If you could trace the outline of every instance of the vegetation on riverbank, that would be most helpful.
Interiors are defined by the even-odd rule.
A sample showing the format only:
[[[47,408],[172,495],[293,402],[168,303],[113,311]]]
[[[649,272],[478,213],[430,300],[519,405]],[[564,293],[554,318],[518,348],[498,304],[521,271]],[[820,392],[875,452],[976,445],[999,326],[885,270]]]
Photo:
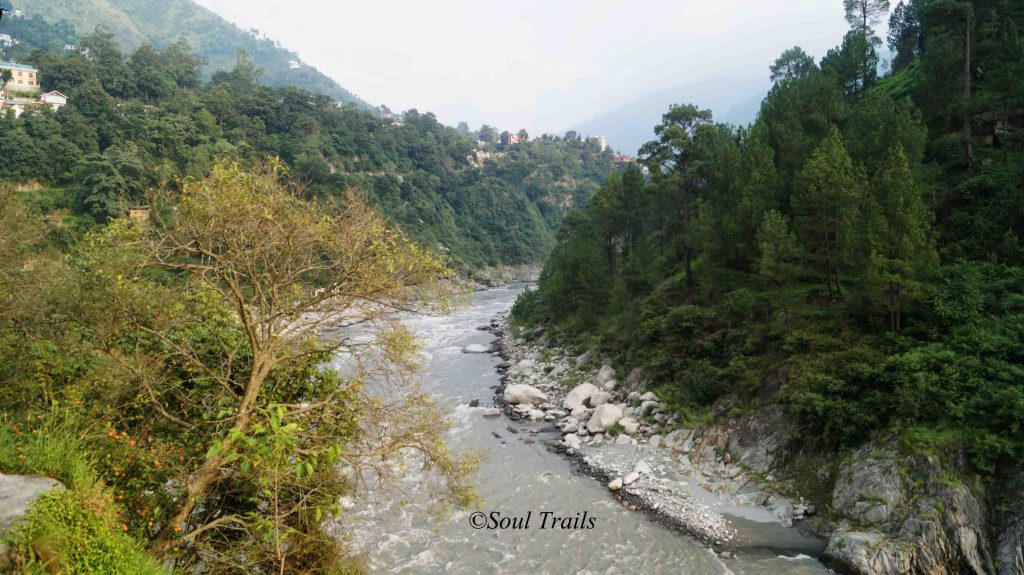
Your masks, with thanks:
[[[619,367],[641,367],[661,395],[684,411],[700,413],[715,405],[738,413],[766,402],[780,402],[799,419],[806,440],[835,449],[895,435],[912,451],[967,452],[974,469],[987,474],[1024,456],[1024,363],[1019,342],[1024,340],[1024,214],[1020,202],[1024,172],[1022,78],[1024,11],[1013,2],[914,1],[899,7],[890,23],[889,41],[896,54],[890,74],[878,78],[876,40],[869,25],[856,23],[842,44],[817,62],[797,47],[784,53],[772,68],[774,84],[754,125],[738,128],[714,123],[710,113],[691,106],[672,107],[642,152],[650,177],[634,169],[610,180],[585,208],[567,217],[538,289],[516,305],[516,321],[547,324],[552,332],[614,354]]]

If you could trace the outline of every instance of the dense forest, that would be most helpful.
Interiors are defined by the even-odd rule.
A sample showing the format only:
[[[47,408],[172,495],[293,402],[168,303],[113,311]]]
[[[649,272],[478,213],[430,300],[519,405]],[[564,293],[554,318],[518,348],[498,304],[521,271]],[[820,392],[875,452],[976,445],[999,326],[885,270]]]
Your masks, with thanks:
[[[840,44],[817,61],[797,46],[783,53],[769,70],[774,84],[752,126],[737,127],[715,123],[710,112],[688,105],[672,106],[640,152],[650,177],[635,168],[611,178],[588,205],[567,217],[537,290],[523,296],[514,310],[518,322],[547,324],[562,339],[610,352],[623,369],[640,368],[660,395],[693,420],[739,413],[777,402],[798,420],[805,445],[836,450],[893,438],[910,453],[966,454],[971,468],[983,478],[1014,467],[1024,455],[1024,201],[1024,4],[1005,0],[914,0],[894,6],[887,37],[894,59],[880,66],[877,27],[888,12],[888,2],[846,2],[851,29]]]
[[[85,230],[126,213],[128,206],[148,204],[147,196],[153,189],[179,186],[182,178],[203,176],[218,157],[254,158],[280,157],[306,185],[309,196],[327,200],[352,187],[363,189],[391,220],[423,243],[449,253],[465,272],[490,265],[538,262],[552,246],[556,227],[565,211],[585,201],[611,169],[612,152],[582,140],[545,136],[523,144],[505,145],[496,140],[485,147],[497,156],[479,164],[473,158],[476,138],[440,124],[432,114],[411,110],[396,118],[381,119],[377,113],[291,87],[272,88],[261,84],[262,72],[244,52],[232,70],[217,72],[207,84],[201,79],[201,63],[183,39],[159,51],[147,43],[126,56],[112,34],[100,28],[79,41],[88,53],[33,50],[27,59],[38,67],[44,88],[68,94],[71,103],[55,113],[43,106],[16,119],[12,114],[0,120],[0,152],[6,160],[0,179],[16,183],[41,182],[47,189],[23,194],[39,211],[68,213],[55,233],[75,239]],[[41,26],[38,38],[60,37],[66,29]]]

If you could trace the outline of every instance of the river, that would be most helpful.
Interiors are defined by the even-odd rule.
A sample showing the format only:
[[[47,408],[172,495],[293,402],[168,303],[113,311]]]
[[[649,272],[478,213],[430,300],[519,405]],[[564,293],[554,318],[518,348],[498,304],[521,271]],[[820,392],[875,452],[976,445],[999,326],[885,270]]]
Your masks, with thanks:
[[[354,547],[362,552],[373,574],[630,574],[820,574],[830,571],[809,555],[821,550],[798,537],[780,542],[754,536],[738,550],[737,557],[723,561],[694,540],[648,519],[644,513],[632,512],[616,501],[605,487],[593,479],[576,473],[570,461],[545,449],[543,440],[557,435],[532,434],[544,425],[483,417],[482,411],[492,403],[493,387],[500,382],[494,366],[500,360],[487,354],[464,354],[462,348],[472,343],[489,344],[494,336],[475,328],[509,309],[523,288],[513,286],[479,292],[470,297],[466,306],[446,316],[418,316],[405,319],[419,335],[423,344],[421,378],[424,388],[454,410],[451,445],[458,450],[478,449],[484,457],[477,482],[485,513],[498,512],[503,517],[523,517],[532,511],[529,529],[472,529],[469,510],[440,513],[424,484],[425,472],[408,472],[390,486],[366,492],[346,515]],[[540,529],[543,510],[559,516],[593,518],[593,529]],[[745,519],[747,534],[757,533],[757,524]],[[472,399],[480,399],[481,408],[467,407]],[[766,532],[778,530],[766,525]]]

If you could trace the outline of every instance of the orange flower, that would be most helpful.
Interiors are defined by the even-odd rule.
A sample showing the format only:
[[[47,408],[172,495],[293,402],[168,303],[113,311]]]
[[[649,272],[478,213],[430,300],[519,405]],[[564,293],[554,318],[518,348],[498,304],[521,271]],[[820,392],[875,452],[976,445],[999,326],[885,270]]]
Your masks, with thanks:
[[[128,531],[128,527],[126,524],[122,524],[121,529],[122,527],[122,531],[126,532]]]
[[[182,528],[180,526],[176,526],[174,529],[175,532],[181,532]]]
[[[133,447],[136,446],[136,442],[135,440],[131,440],[129,443],[129,446]]]

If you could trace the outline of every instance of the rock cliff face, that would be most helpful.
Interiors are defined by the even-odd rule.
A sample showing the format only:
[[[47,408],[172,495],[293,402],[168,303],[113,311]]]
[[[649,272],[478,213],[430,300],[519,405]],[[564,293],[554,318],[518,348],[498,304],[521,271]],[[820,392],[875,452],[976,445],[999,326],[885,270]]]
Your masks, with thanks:
[[[1004,498],[1009,502],[997,514],[988,508],[986,488],[964,484],[972,476],[963,460],[943,461],[936,457],[902,455],[895,445],[864,445],[850,459],[839,466],[830,500],[810,502],[832,507],[833,521],[818,525],[829,541],[825,557],[840,572],[861,575],[1024,575],[1024,486]],[[729,456],[754,472],[771,475],[788,462],[790,467],[803,465],[804,450],[798,441],[795,422],[776,404],[771,403],[736,420],[703,431],[718,437],[719,446],[724,439]],[[1017,476],[1011,480],[1001,480],[998,485],[1024,485]]]
[[[941,464],[936,458],[921,456],[900,456],[893,447],[868,445],[857,452],[853,458],[841,467],[833,492],[833,509],[840,518],[839,526],[832,534],[826,554],[840,569],[861,575],[906,574],[924,575],[957,574],[985,575],[996,573],[988,536],[988,514],[980,488],[973,490],[953,478],[966,477],[962,470]]]

